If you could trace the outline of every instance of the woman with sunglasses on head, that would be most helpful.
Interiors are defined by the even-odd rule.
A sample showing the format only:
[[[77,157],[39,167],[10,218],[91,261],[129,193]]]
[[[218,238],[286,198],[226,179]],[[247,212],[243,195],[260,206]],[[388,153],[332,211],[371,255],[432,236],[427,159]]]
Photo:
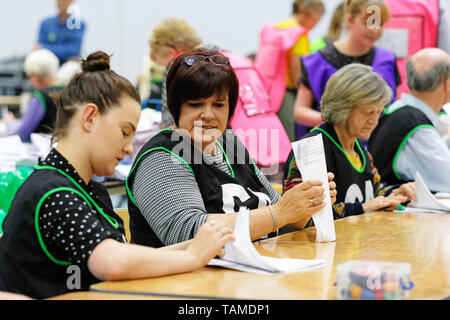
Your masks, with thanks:
[[[206,265],[210,259],[219,254],[226,243],[234,239],[231,228],[218,220],[201,227],[192,241],[160,249],[127,244],[124,235],[123,223],[113,210],[110,198],[104,187],[91,180],[94,174],[101,176],[110,176],[122,157],[133,154],[132,141],[140,116],[140,99],[137,91],[130,82],[109,68],[109,56],[102,52],[95,52],[82,62],[83,71],[75,76],[55,99],[58,106],[55,135],[58,143],[18,190],[3,225],[4,234],[0,241],[0,290],[28,295],[33,298],[45,298],[66,293],[72,290],[88,290],[90,285],[101,280],[119,280],[144,278],[191,271]],[[73,285],[70,280],[77,276],[79,286]]]
[[[179,56],[172,65],[167,76],[167,87],[168,107],[175,121],[175,129],[163,129],[144,145],[137,156],[127,180],[127,193],[129,202],[131,242],[153,246],[163,246],[187,240],[193,237],[202,225],[212,220],[225,222],[233,226],[240,207],[247,207],[250,211],[250,236],[255,240],[289,224],[294,224],[298,227],[304,226],[315,212],[323,208],[324,188],[330,188],[333,203],[336,195],[333,182],[323,187],[320,181],[306,181],[280,197],[254,163],[245,148],[227,126],[236,106],[239,92],[238,80],[227,58],[215,51],[197,49]]]

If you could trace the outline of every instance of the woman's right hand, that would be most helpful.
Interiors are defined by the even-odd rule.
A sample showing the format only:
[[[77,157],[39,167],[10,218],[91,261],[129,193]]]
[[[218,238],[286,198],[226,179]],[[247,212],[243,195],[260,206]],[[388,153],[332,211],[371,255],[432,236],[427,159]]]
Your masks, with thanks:
[[[279,227],[287,224],[296,223],[303,221],[307,222],[311,217],[315,213],[322,209],[325,205],[323,201],[325,196],[321,180],[308,180],[297,185],[285,192],[278,202],[272,206],[273,207]]]
[[[216,220],[211,220],[211,221],[204,223],[199,229],[197,233],[190,243],[186,250],[192,254],[196,263],[198,263],[198,268],[205,266],[212,258],[223,254],[222,250],[227,242],[235,240],[231,226],[227,223]]]
[[[364,212],[368,212],[380,210],[380,209],[389,208],[394,210],[397,205],[402,203],[408,200],[407,196],[391,194],[388,197],[382,196],[375,197],[375,198],[362,204]]]

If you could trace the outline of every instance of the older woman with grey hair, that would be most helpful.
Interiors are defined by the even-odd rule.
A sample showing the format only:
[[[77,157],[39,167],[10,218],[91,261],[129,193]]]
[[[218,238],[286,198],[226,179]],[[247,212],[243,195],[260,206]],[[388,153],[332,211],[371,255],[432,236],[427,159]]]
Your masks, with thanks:
[[[24,142],[29,141],[31,132],[49,134],[53,131],[57,108],[50,94],[59,92],[63,87],[57,75],[59,64],[58,58],[50,51],[46,49],[41,49],[31,52],[24,61],[24,70],[34,88],[26,111],[20,119],[15,119],[14,115],[10,113],[5,120],[9,134],[18,134]]]
[[[399,204],[415,198],[414,187],[412,183],[402,185],[388,186],[380,181],[380,176],[373,163],[372,157],[366,148],[363,140],[367,140],[377,125],[379,116],[392,97],[392,91],[383,79],[368,66],[356,63],[345,66],[338,71],[328,80],[321,102],[322,117],[325,123],[312,129],[304,138],[322,134],[327,165],[327,170],[334,173],[336,186],[338,193],[336,202],[334,206],[335,218],[339,218],[387,208],[394,208]],[[284,182],[284,190],[288,190],[302,180],[294,158],[292,152],[288,159]]]

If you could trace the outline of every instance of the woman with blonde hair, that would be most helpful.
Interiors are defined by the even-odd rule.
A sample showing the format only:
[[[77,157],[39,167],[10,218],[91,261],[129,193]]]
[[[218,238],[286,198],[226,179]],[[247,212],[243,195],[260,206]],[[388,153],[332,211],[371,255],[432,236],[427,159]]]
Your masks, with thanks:
[[[339,70],[329,79],[321,101],[323,124],[313,129],[304,138],[322,134],[327,166],[327,170],[334,173],[336,185],[339,191],[335,206],[335,218],[343,217],[386,208],[392,208],[401,203],[415,198],[413,183],[409,183],[401,185],[388,186],[380,181],[380,176],[373,163],[372,157],[361,139],[368,139],[378,123],[378,118],[384,107],[391,100],[392,91],[385,81],[369,67],[361,64],[354,63],[343,67]],[[288,190],[301,181],[301,177],[294,158],[292,152],[288,160],[289,165],[283,189]]]
[[[301,125],[297,130],[297,138],[301,137],[311,128],[322,123],[320,108],[320,103],[327,81],[338,70],[349,63],[359,63],[373,67],[373,70],[385,80],[393,92],[392,99],[388,102],[396,100],[397,87],[401,81],[396,62],[396,58],[394,53],[375,46],[376,41],[382,36],[384,23],[391,17],[388,8],[383,0],[346,0],[344,6],[344,24],[347,32],[346,36],[329,44],[323,49],[310,55],[301,58],[302,68],[302,76],[294,108],[294,117],[296,122]]]

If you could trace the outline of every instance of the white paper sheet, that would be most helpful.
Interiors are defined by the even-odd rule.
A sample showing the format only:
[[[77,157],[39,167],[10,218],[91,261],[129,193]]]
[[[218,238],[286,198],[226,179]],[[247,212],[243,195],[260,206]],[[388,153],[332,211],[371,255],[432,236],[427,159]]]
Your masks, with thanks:
[[[324,266],[324,260],[308,260],[285,258],[276,258],[261,256],[255,248],[250,238],[249,219],[249,213],[247,208],[241,208],[237,217],[234,230],[235,240],[233,243],[227,243],[225,247],[225,254],[223,258],[219,259],[213,259],[209,262],[208,266],[216,266],[243,271],[253,273],[263,274],[286,273],[305,271],[320,268]]]
[[[24,159],[29,159],[30,157],[26,146],[22,142],[18,135],[11,135],[0,138],[0,171],[3,172],[11,171],[16,169],[16,165],[17,161]]]
[[[411,206],[415,208],[420,208],[432,210],[436,210],[441,211],[450,212],[450,199],[437,199],[429,190],[419,172],[416,172],[415,188],[415,192],[417,196],[418,202],[411,201]]]
[[[335,241],[336,237],[334,223],[330,194],[328,186],[328,176],[322,138],[322,134],[318,134],[318,135],[300,140],[292,143],[292,145],[297,165],[302,175],[303,181],[312,180],[318,180],[322,181],[325,191],[325,196],[324,203],[326,204],[324,208],[312,216],[316,229],[316,242],[328,242]]]

